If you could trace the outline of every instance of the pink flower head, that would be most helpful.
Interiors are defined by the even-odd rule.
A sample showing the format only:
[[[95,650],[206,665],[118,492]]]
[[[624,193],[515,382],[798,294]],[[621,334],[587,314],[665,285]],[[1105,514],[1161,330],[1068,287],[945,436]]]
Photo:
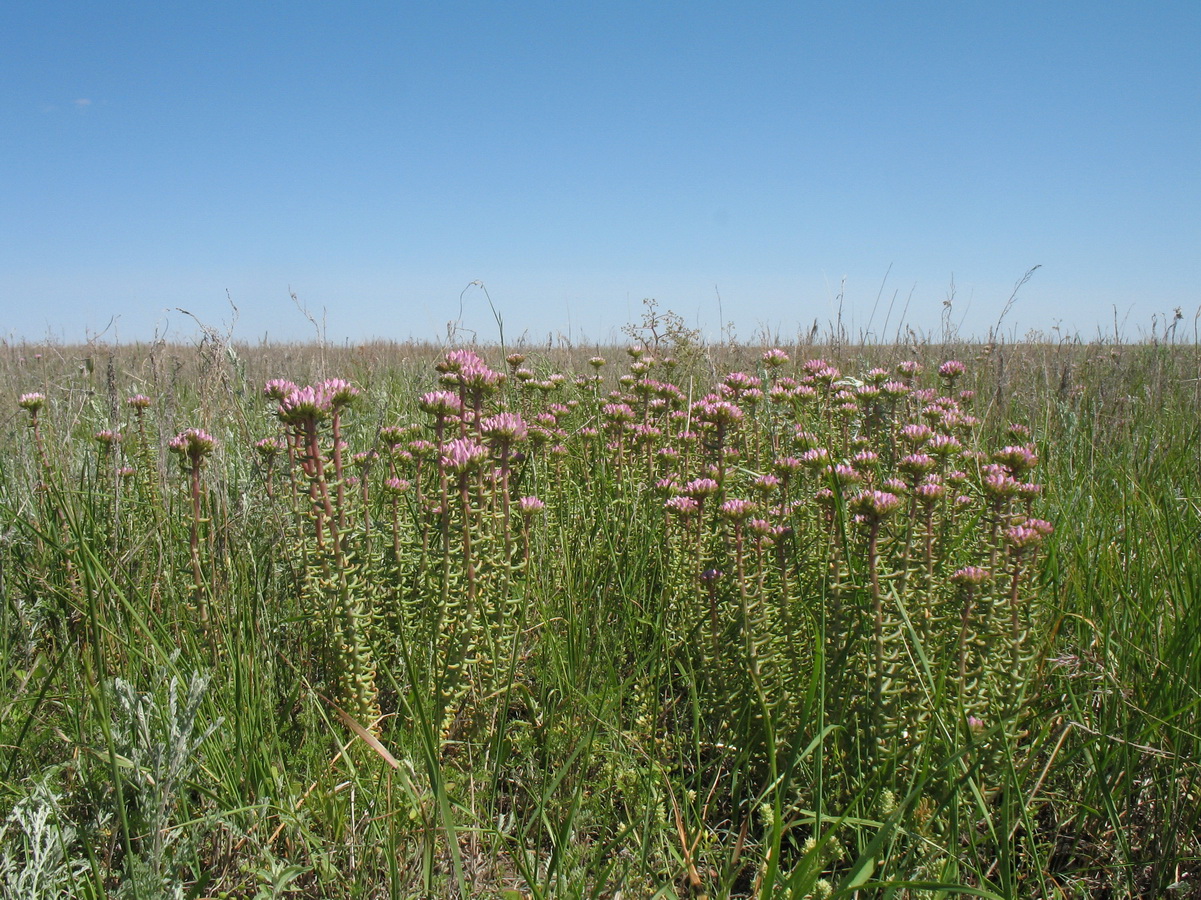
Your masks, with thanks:
[[[951,577],[952,584],[961,585],[965,585],[978,586],[985,583],[991,579],[991,575],[986,569],[975,566],[968,566],[958,569]]]
[[[817,358],[808,360],[802,363],[801,368],[806,374],[811,376],[821,371],[826,370],[829,366],[828,362],[821,358]]]
[[[459,383],[470,389],[480,391],[492,391],[505,381],[505,374],[493,371],[484,364],[477,365],[465,365],[457,371]]]
[[[817,383],[829,387],[842,376],[839,369],[833,366],[827,366],[814,372],[811,377]]]
[[[766,367],[773,369],[777,368],[788,363],[789,359],[788,355],[781,349],[777,348],[772,348],[765,352],[762,357],[762,361]]]
[[[900,375],[909,378],[917,377],[922,371],[922,367],[919,362],[912,360],[909,360],[900,362],[896,367],[896,372]]]
[[[927,452],[939,457],[948,457],[958,454],[963,448],[961,442],[953,436],[940,433],[932,436],[926,445]]]
[[[753,388],[759,388],[762,383],[758,377],[742,372],[733,372],[728,374],[724,380],[724,384],[731,388],[737,393]]]
[[[439,454],[437,445],[432,442],[422,439],[418,439],[410,442],[408,446],[408,450],[414,458],[421,460],[428,460],[436,458]]]
[[[768,392],[768,396],[771,401],[778,404],[782,404],[791,402],[793,395],[793,387],[780,383],[775,383]]]
[[[535,496],[526,496],[519,499],[518,504],[518,508],[524,517],[531,517],[535,514],[544,510],[545,504],[542,500]]]
[[[640,376],[644,375],[652,369],[655,361],[649,357],[644,357],[630,364],[630,372]]]
[[[823,474],[829,478],[835,483],[842,487],[847,487],[857,485],[863,483],[863,476],[850,465],[840,463],[835,465],[828,466],[823,470]]]
[[[693,498],[701,499],[716,494],[719,488],[718,482],[710,478],[699,478],[691,481],[684,485],[683,492]]]
[[[1035,450],[1029,446],[1010,445],[1005,447],[993,454],[994,461],[1004,466],[1015,475],[1020,475],[1035,467],[1039,461]]]
[[[901,504],[900,498],[893,493],[876,490],[862,491],[850,500],[851,511],[863,516],[867,521],[877,522],[887,517],[897,510]]]
[[[447,352],[443,360],[435,366],[441,372],[461,372],[464,368],[484,366],[484,361],[472,351],[465,349],[458,349]]]
[[[323,382],[318,386],[318,390],[325,394],[332,408],[336,410],[349,405],[360,395],[360,391],[349,382],[339,378],[332,378]]]
[[[769,522],[761,518],[752,518],[747,524],[747,529],[753,534],[759,537],[774,537],[776,533],[776,528]]]
[[[150,398],[143,394],[137,394],[130,397],[125,401],[127,405],[139,413],[144,410],[150,407],[152,402]]]
[[[868,401],[876,400],[881,394],[881,390],[878,385],[870,384],[864,384],[857,387],[855,391],[855,400]]]
[[[950,360],[945,362],[939,367],[938,372],[939,376],[949,381],[953,381],[960,376],[966,371],[965,365],[961,362],[957,360]]]
[[[1031,482],[1023,482],[1018,485],[1016,493],[1022,500],[1033,500],[1039,497],[1043,492],[1043,486],[1039,484]]]
[[[196,463],[213,452],[216,447],[216,440],[206,431],[196,428],[188,428],[169,441],[168,446],[170,451],[181,455]]]
[[[520,442],[526,439],[528,435],[528,428],[520,415],[507,412],[503,412],[483,419],[480,424],[480,430],[484,437],[499,444],[508,444]],[[541,424],[555,425],[554,417],[550,415],[550,422]]]
[[[1010,526],[1004,531],[1002,536],[1005,542],[1012,548],[1015,553],[1020,553],[1041,543],[1046,535],[1042,530],[1029,524]]]
[[[286,423],[295,424],[307,421],[320,421],[326,418],[332,413],[333,407],[327,394],[311,386],[307,386],[290,391],[279,404],[279,417]]]
[[[662,437],[662,430],[656,426],[640,423],[633,426],[631,430],[634,436],[635,441],[640,444],[654,444],[657,438]]]
[[[742,522],[753,514],[757,509],[756,504],[752,501],[740,499],[730,499],[721,504],[720,510],[721,514],[728,519],[735,522]]]
[[[290,394],[298,390],[298,386],[292,382],[285,379],[271,379],[266,382],[263,391],[265,397],[270,400],[277,402],[281,402]]]
[[[103,447],[108,448],[120,442],[122,438],[121,432],[106,429],[96,432],[95,437],[96,441]]]
[[[666,510],[681,516],[687,516],[693,514],[699,510],[700,504],[697,500],[690,496],[674,496],[665,501],[664,506]]]
[[[257,441],[254,446],[257,452],[266,459],[270,460],[284,449],[280,439],[268,437]]]
[[[394,447],[404,442],[409,433],[408,429],[402,426],[396,425],[388,425],[380,427],[379,434],[379,438],[381,442],[389,447]]]
[[[793,400],[798,402],[812,399],[817,396],[817,392],[810,384],[798,384],[792,391]]]
[[[804,430],[803,426],[798,425],[794,430],[794,441],[799,450],[811,450],[819,445],[818,438],[811,432]]]
[[[488,456],[488,451],[485,446],[470,438],[458,438],[445,445],[442,451],[442,463],[450,471],[457,474],[462,474],[468,472],[482,464]]]
[[[982,479],[981,486],[985,494],[995,501],[1000,501],[1014,496],[1018,493],[1020,483],[1007,473],[1001,472],[991,472]]]
[[[932,503],[943,498],[947,492],[945,485],[940,482],[934,481],[925,481],[916,487],[914,492],[920,501],[927,503]]]
[[[803,468],[804,464],[799,458],[789,456],[775,460],[773,464],[773,469],[779,474],[786,477],[790,477],[795,475]]]
[[[439,418],[446,418],[456,416],[462,413],[463,409],[462,401],[456,393],[448,391],[436,391],[423,394],[418,401],[418,406],[421,411]]]
[[[743,410],[733,403],[725,400],[701,401],[697,411],[699,419],[714,424],[728,425],[740,421],[743,417]]]
[[[20,395],[18,399],[18,407],[35,415],[45,404],[45,394],[38,392],[33,392]]]
[[[900,433],[903,440],[915,446],[919,445],[927,441],[934,433],[932,429],[927,425],[919,423],[910,423],[903,426]]]
[[[816,447],[802,453],[799,459],[803,464],[812,469],[819,470],[830,463],[830,456],[829,451],[821,447]]]
[[[531,426],[529,429],[529,440],[536,447],[540,448],[546,445],[560,442],[567,435],[563,430],[555,428],[546,428],[539,426]]]
[[[915,453],[903,457],[898,463],[898,469],[912,476],[922,475],[932,471],[936,468],[937,464],[933,457],[923,453]]]
[[[629,405],[624,403],[608,403],[603,406],[601,410],[602,415],[610,422],[614,424],[632,422],[635,418],[635,414]]]
[[[769,494],[779,488],[782,483],[780,478],[776,475],[770,474],[765,474],[756,478],[752,486],[758,491],[764,494]]]
[[[411,483],[407,480],[396,477],[390,477],[384,483],[384,488],[389,494],[398,495],[405,493],[411,488]]]

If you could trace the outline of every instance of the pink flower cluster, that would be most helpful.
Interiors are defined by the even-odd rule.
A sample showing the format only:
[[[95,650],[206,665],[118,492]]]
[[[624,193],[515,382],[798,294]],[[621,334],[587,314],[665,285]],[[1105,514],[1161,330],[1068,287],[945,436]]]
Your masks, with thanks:
[[[328,418],[335,412],[349,405],[360,395],[360,391],[346,380],[335,378],[314,385],[299,387],[290,382],[278,379],[267,382],[264,393],[270,399],[279,399],[278,416],[286,424],[299,424],[305,422],[318,422]]]
[[[20,395],[18,402],[18,407],[25,410],[35,415],[44,405],[46,400],[45,395],[39,392],[33,392]]]
[[[205,430],[197,428],[188,428],[178,434],[168,442],[168,447],[171,452],[178,454],[196,463],[213,452],[217,445],[215,438]]]

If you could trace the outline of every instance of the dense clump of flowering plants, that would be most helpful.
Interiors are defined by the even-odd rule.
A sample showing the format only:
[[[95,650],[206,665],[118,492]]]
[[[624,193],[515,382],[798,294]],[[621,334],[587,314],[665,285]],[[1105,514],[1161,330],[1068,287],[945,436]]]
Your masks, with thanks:
[[[73,671],[96,722],[63,737],[88,750],[52,763],[39,822],[61,822],[63,879],[173,891],[203,864],[231,891],[250,890],[247,872],[292,874],[295,889],[326,896],[354,872],[401,893],[470,893],[472,884],[537,893],[820,896],[880,879],[991,892],[1047,863],[1019,839],[1035,827],[1027,800],[1048,781],[1069,733],[1046,728],[1040,695],[1058,670],[1052,639],[1062,620],[1047,596],[1045,567],[1057,541],[1042,477],[1050,446],[1008,410],[1001,417],[979,398],[990,389],[969,360],[895,358],[886,368],[776,348],[731,353],[725,365],[653,345],[588,357],[576,371],[529,354],[454,348],[411,368],[401,382],[374,368],[297,383],[278,377],[237,384],[238,370],[205,381],[197,398],[148,389],[68,414],[71,394],[16,392],[13,419],[27,436],[19,474],[28,489],[5,546],[4,586],[22,597],[6,633],[16,688]],[[81,836],[109,845],[92,868],[68,865]],[[38,764],[22,750],[8,760],[10,778],[32,778]],[[53,740],[36,751],[53,761]]]

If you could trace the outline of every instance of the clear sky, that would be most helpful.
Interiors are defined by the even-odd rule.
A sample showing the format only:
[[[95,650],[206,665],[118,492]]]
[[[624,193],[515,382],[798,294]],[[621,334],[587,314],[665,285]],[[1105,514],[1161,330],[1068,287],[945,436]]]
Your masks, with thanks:
[[[237,339],[306,339],[315,334],[288,292],[326,319],[330,340],[437,338],[456,317],[464,287],[481,280],[505,322],[506,337],[610,339],[650,296],[714,336],[725,319],[746,339],[765,329],[785,336],[834,319],[840,291],[846,327],[890,338],[900,320],[937,333],[945,299],[964,334],[987,334],[1022,274],[1039,264],[1002,326],[1007,335],[1056,328],[1088,339],[1121,323],[1132,338],[1181,306],[1190,335],[1201,300],[1201,2],[850,2],[844,3],[558,2],[65,2],[4,3],[0,15],[0,337],[74,341],[103,330],[123,341],[196,332],[179,307],[218,328],[238,306]],[[498,330],[479,288],[465,293],[462,325],[493,341]]]

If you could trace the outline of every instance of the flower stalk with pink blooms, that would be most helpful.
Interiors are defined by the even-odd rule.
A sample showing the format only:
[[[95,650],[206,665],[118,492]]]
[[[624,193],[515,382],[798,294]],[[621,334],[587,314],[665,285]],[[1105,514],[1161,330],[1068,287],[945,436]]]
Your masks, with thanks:
[[[366,524],[352,521],[347,489],[348,474],[344,458],[346,447],[342,432],[342,415],[361,394],[356,387],[343,379],[329,379],[318,384],[301,387],[279,379],[267,383],[266,397],[278,400],[278,417],[288,431],[290,447],[308,484],[302,489],[307,497],[312,528],[306,571],[311,613],[318,632],[327,635],[326,653],[332,656],[340,700],[347,705],[349,713],[367,729],[376,729],[379,715],[378,692],[370,631],[373,618],[373,586],[359,575],[359,558],[370,556],[370,531]],[[322,441],[328,422],[330,447],[327,454]]]
[[[18,400],[18,407],[26,411],[29,415],[28,424],[33,434],[37,455],[43,475],[43,479],[39,484],[39,490],[46,490],[45,475],[50,469],[50,463],[47,455],[40,424],[40,412],[44,406],[46,401],[45,395],[39,392],[21,394]]]
[[[198,609],[201,628],[207,632],[211,622],[211,612],[208,592],[200,559],[199,536],[201,525],[205,521],[202,510],[201,468],[204,461],[216,449],[216,441],[208,432],[197,428],[190,428],[181,432],[169,442],[168,449],[179,456],[188,476],[191,509],[189,550],[193,577],[193,597]]]

